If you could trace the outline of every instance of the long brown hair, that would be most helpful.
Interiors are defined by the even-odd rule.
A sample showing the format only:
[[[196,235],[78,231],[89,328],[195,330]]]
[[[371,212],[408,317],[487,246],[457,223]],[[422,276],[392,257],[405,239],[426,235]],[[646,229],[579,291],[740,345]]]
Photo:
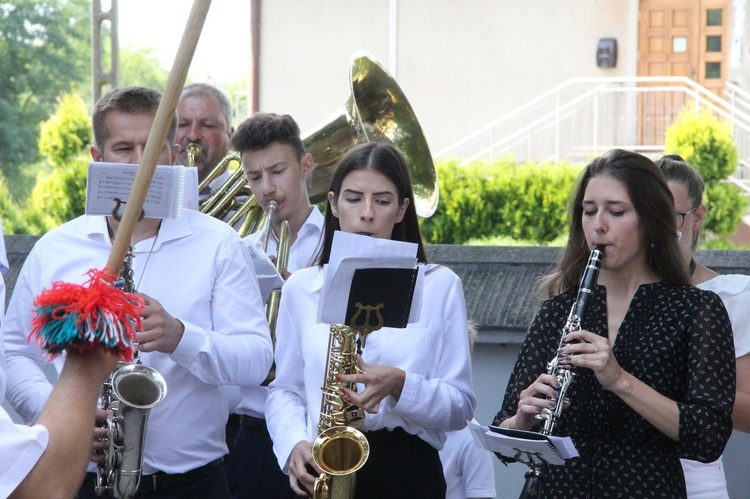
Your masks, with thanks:
[[[689,285],[690,277],[681,255],[677,241],[673,198],[664,175],[650,159],[637,153],[616,149],[590,162],[582,172],[568,210],[569,237],[563,252],[553,271],[540,280],[540,290],[552,296],[577,287],[590,251],[587,244],[582,226],[583,200],[588,183],[594,176],[607,175],[618,180],[625,186],[641,225],[644,229],[650,264],[655,272],[666,282],[673,285]]]
[[[345,177],[351,172],[356,170],[373,169],[383,174],[396,185],[399,206],[403,203],[404,199],[409,199],[409,204],[401,222],[395,224],[391,239],[394,240],[410,242],[418,244],[417,258],[419,262],[427,262],[416,213],[413,191],[405,158],[394,145],[386,142],[371,142],[357,145],[351,149],[339,160],[331,181],[329,191],[333,192],[334,198],[338,200]],[[332,213],[330,202],[327,201],[323,234],[323,243],[318,259],[318,265],[324,265],[329,262],[334,232],[340,229],[339,220]]]

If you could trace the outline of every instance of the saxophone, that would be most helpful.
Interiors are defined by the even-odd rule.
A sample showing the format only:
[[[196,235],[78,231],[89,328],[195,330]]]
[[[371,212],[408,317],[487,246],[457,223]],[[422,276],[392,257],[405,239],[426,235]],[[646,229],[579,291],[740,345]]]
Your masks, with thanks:
[[[103,385],[100,394],[100,404],[108,413],[106,424],[107,429],[108,447],[104,452],[105,456],[104,462],[98,465],[95,492],[99,497],[107,490],[117,499],[130,499],[136,495],[142,471],[143,451],[146,427],[150,410],[165,399],[167,388],[165,380],[155,369],[141,364],[136,352],[135,362],[128,364],[120,362]],[[120,275],[115,285],[130,293],[134,292],[132,264],[133,253],[131,247],[126,255]]]
[[[595,289],[604,254],[604,246],[596,246],[590,254],[580,282],[576,298],[565,324],[562,329],[558,350],[562,349],[565,345],[564,340],[568,333],[580,330],[582,322]],[[558,420],[560,419],[567,393],[574,379],[574,373],[570,365],[559,365],[559,354],[557,354],[547,363],[547,374],[554,375],[560,385],[558,401],[554,408],[544,408],[540,414],[536,415],[536,419],[543,420],[543,425],[539,432],[543,435],[551,435]],[[526,463],[531,468],[525,475],[525,483],[520,496],[523,499],[531,497],[535,498],[540,496],[543,483],[543,465],[532,460]]]
[[[313,499],[344,499],[353,497],[355,482],[355,472],[364,465],[369,455],[369,444],[364,434],[355,428],[364,422],[364,411],[360,408],[344,401],[339,388],[344,387],[356,391],[356,384],[339,381],[337,377],[343,374],[353,374],[357,372],[357,329],[339,324],[330,325],[329,341],[318,430],[318,436],[313,444],[313,456],[315,463],[324,471],[316,480],[313,495]]]

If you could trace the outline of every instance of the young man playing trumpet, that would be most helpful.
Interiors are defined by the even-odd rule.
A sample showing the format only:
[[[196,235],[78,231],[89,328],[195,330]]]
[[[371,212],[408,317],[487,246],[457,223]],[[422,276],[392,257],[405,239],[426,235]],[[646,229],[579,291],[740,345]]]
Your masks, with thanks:
[[[289,224],[290,250],[286,271],[282,273],[285,280],[291,272],[312,265],[321,240],[323,217],[319,210],[310,203],[305,182],[313,172],[313,157],[306,151],[300,136],[300,128],[291,116],[268,113],[257,113],[239,126],[231,141],[231,147],[240,154],[249,185],[260,205],[267,213],[270,201],[277,203],[271,217],[265,251],[272,257],[276,256],[282,222],[286,220]],[[288,478],[279,468],[265,421],[265,403],[268,392],[268,387],[242,388],[242,399],[236,411],[241,415],[241,425],[229,464],[229,480],[235,497],[279,498],[295,496],[290,488]],[[247,245],[262,251],[267,235],[261,230],[245,238]]]

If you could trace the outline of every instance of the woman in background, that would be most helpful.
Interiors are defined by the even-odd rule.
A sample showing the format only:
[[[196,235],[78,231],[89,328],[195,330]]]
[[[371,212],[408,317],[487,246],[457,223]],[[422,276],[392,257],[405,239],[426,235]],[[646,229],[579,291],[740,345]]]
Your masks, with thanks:
[[[699,288],[709,290],[719,295],[727,309],[732,325],[736,359],[737,389],[732,417],[735,429],[746,432],[750,432],[750,277],[743,275],[720,275],[694,260],[693,253],[697,246],[701,227],[706,217],[706,208],[702,201],[705,185],[698,172],[678,155],[666,155],[656,162],[666,178],[674,199],[679,244],[684,260],[691,273],[691,283]],[[729,498],[721,456],[715,462],[703,463],[691,460],[682,460],[688,495],[691,499],[712,499]]]
[[[561,365],[569,365],[576,373],[568,394],[570,401],[554,430],[555,435],[570,436],[580,455],[560,466],[546,466],[543,497],[685,497],[685,487],[679,456],[709,462],[719,457],[730,435],[735,373],[730,323],[720,299],[713,293],[689,286],[690,279],[677,243],[673,201],[664,176],[650,159],[636,153],[614,150],[590,163],[583,171],[570,206],[568,242],[555,270],[543,281],[549,295],[531,325],[510,378],[502,407],[494,422],[502,427],[537,431],[540,421],[534,417],[559,403],[556,376],[546,374],[546,363],[559,353]],[[604,246],[604,257],[597,286],[579,332],[568,333],[563,348],[558,352],[561,331],[571,310],[588,255],[595,246]]]

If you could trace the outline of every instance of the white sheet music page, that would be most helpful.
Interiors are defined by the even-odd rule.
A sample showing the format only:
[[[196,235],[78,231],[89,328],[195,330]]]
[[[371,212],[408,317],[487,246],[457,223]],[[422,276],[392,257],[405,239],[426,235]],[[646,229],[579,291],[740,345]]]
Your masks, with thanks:
[[[501,454],[514,459],[519,451],[526,453],[525,458],[529,453],[543,457],[548,464],[561,465],[567,459],[580,457],[570,437],[547,436],[534,432],[519,430],[512,430],[513,434],[518,435],[518,438],[491,431],[488,426],[480,425],[469,421],[469,427],[476,445],[484,449]]]
[[[416,268],[418,244],[413,243],[383,239],[337,231],[334,234],[330,259],[325,269],[325,279],[319,304],[317,322],[331,324],[343,323],[345,319],[352,279],[356,269],[367,268]],[[420,266],[408,323],[418,321],[424,278],[424,266]]]
[[[259,285],[263,302],[267,302],[271,292],[280,290],[284,284],[284,280],[267,254],[262,251],[251,246],[247,246]]]
[[[130,164],[91,162],[88,166],[86,200],[86,215],[112,215],[114,210],[121,216],[123,212],[138,169],[138,165]],[[166,218],[177,219],[182,216],[185,175],[185,167],[177,165],[157,165],[142,209],[145,217],[162,219]]]

